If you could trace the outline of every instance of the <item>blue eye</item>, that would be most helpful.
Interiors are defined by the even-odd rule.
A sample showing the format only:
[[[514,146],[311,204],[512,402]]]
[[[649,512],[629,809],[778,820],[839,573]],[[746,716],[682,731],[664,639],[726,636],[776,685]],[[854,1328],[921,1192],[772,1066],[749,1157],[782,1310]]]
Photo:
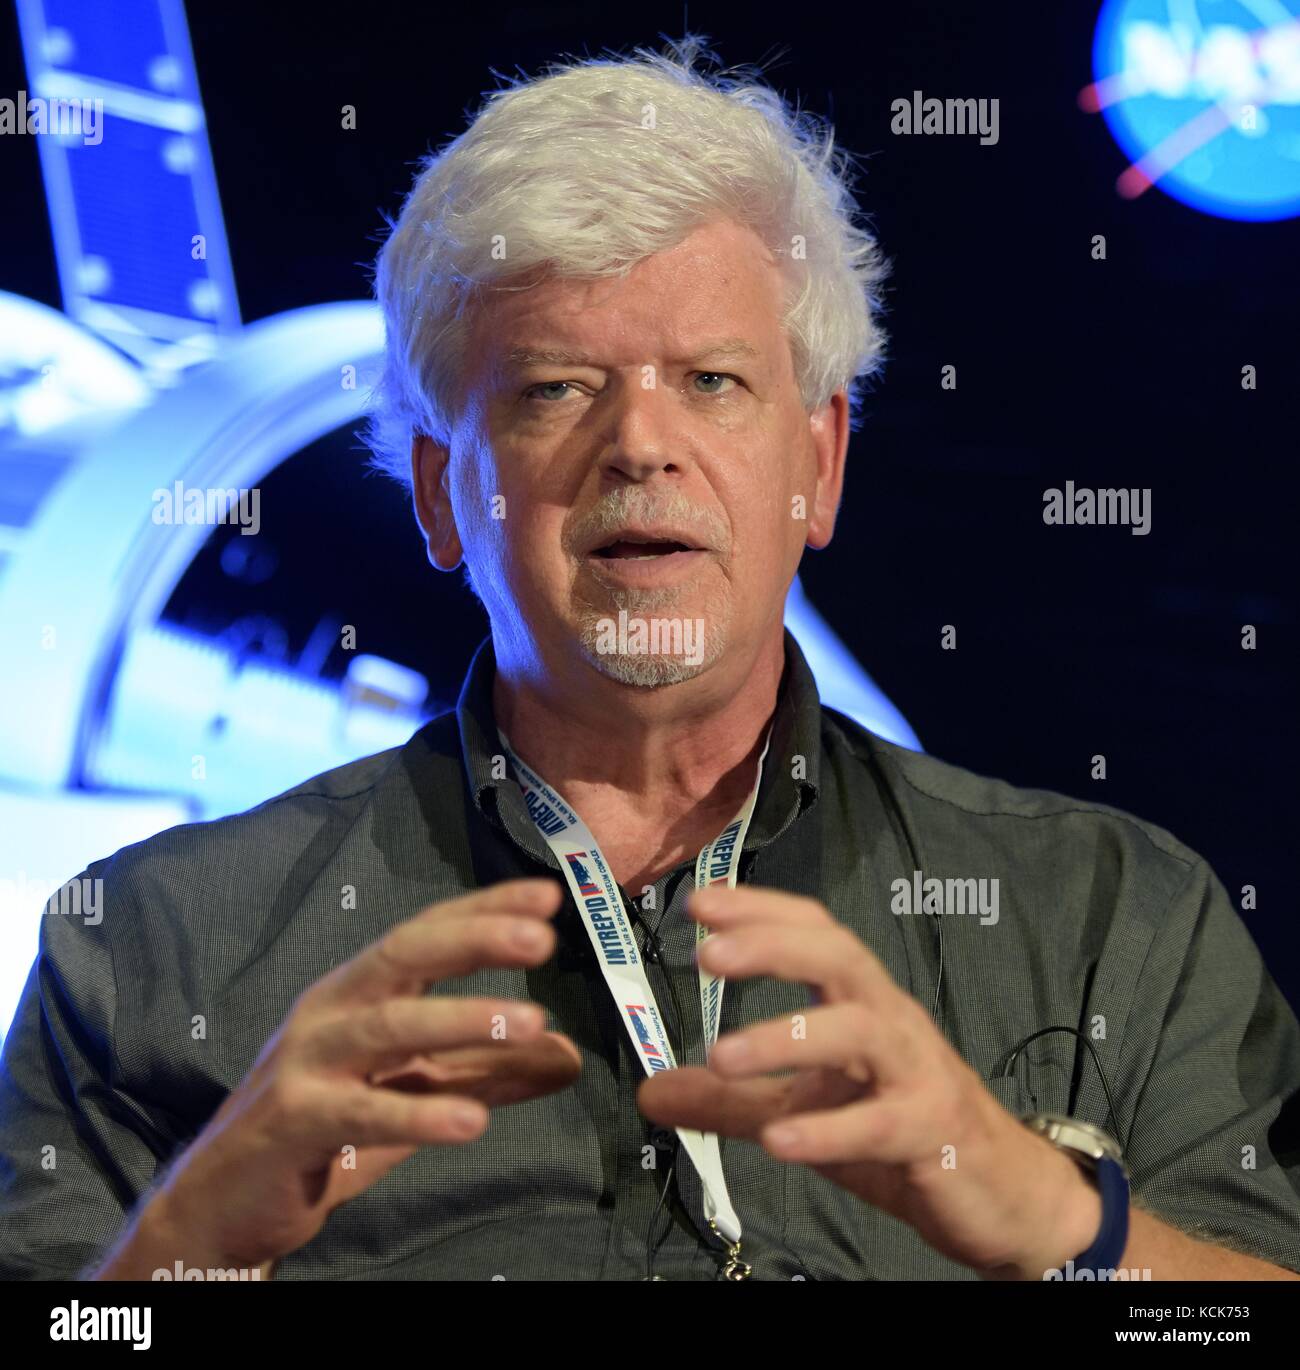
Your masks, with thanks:
[[[713,381],[730,381],[736,383],[737,378],[724,373],[703,372],[695,374],[697,384],[701,379]],[[717,395],[728,393],[727,391],[718,389],[709,389],[700,393]]]
[[[566,388],[570,388],[570,383],[566,382],[557,381],[553,382],[542,382],[528,388],[524,393],[524,397],[527,399],[542,398],[535,393],[544,389],[561,387]],[[556,398],[563,398],[563,396],[557,396]]]

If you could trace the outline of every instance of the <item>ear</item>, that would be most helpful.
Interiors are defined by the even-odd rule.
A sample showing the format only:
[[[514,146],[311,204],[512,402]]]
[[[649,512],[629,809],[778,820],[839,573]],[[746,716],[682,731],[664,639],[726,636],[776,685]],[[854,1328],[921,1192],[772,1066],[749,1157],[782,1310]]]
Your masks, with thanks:
[[[824,548],[831,541],[843,487],[845,463],[850,434],[848,397],[846,391],[842,389],[835,392],[827,403],[813,412],[809,417],[810,431],[816,464],[816,481],[808,512],[807,545],[817,550]]]
[[[425,536],[430,563],[440,570],[453,571],[461,564],[463,553],[447,485],[449,450],[424,434],[414,434],[411,455],[413,501],[417,520]]]

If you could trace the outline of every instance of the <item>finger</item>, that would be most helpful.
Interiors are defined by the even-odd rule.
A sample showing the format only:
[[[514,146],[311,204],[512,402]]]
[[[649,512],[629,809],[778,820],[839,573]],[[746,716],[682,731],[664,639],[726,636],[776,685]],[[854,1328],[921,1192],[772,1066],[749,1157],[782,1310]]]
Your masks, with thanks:
[[[519,1102],[569,1087],[581,1073],[581,1056],[571,1039],[551,1031],[536,1040],[521,1044],[494,1043],[489,1047],[465,1047],[441,1053],[436,1057],[414,1057],[391,1074],[375,1073],[370,1081],[377,1086],[422,1093],[452,1093],[476,1099],[493,1108]]]
[[[486,1128],[490,1112],[481,1102],[461,1095],[420,1096],[374,1088],[361,1083],[334,1083],[310,1087],[299,1099],[281,1134],[290,1145],[300,1145],[310,1153],[324,1149],[329,1154],[343,1146],[418,1145],[456,1145],[477,1139]]]
[[[540,965],[554,950],[555,933],[548,922],[561,905],[561,888],[556,881],[531,880],[506,883],[434,906],[400,924],[312,987],[305,996],[322,1006],[375,1001],[397,994],[418,994],[431,983],[491,966]]]
[[[733,926],[723,933],[713,933],[697,947],[697,961],[707,972],[733,979],[767,975],[780,980],[814,986],[828,1003],[858,999],[879,1004],[888,1003],[890,997],[901,993],[877,958],[849,929],[839,924],[815,929],[766,924],[752,927]]]
[[[306,1064],[372,1072],[406,1061],[412,1054],[463,1046],[530,1041],[544,1029],[545,1011],[540,1006],[503,999],[471,998],[415,998],[393,997],[372,1005],[352,1007],[323,1021],[314,1021],[295,1054]]]
[[[895,1100],[868,1100],[829,1110],[790,1115],[763,1129],[758,1139],[769,1153],[780,1160],[816,1165],[855,1162],[876,1162],[884,1164],[903,1164],[920,1159],[925,1147],[933,1145],[913,1108]]]
[[[642,1083],[638,1091],[638,1105],[645,1118],[662,1126],[692,1128],[722,1135],[755,1139],[762,1125],[781,1115],[792,1089],[790,1080],[721,1081],[712,1071],[699,1067],[682,1067],[656,1074]]]
[[[688,896],[686,907],[689,916],[708,926],[725,927],[735,924],[774,923],[792,924],[803,927],[834,926],[837,922],[821,903],[813,899],[784,891],[740,884],[733,888],[718,884],[697,889]]]
[[[909,1076],[917,1070],[921,1057],[918,1045],[898,1017],[886,1017],[858,1000],[776,1019],[719,1038],[709,1055],[709,1068],[727,1079],[745,1079],[784,1069],[835,1069],[862,1085],[873,1079],[886,1083]]]

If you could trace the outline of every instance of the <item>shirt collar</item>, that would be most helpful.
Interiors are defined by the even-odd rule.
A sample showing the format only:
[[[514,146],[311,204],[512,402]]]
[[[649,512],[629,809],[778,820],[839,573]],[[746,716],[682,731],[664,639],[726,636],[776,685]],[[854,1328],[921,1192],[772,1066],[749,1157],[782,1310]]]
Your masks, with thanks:
[[[816,801],[820,783],[821,735],[821,707],[814,676],[789,629],[784,634],[785,662],[757,803],[745,844],[746,851],[757,850],[771,842]],[[492,695],[497,665],[490,635],[477,648],[463,683],[456,708],[465,771],[476,807],[487,820],[503,827],[520,846],[550,866],[558,864],[529,816],[516,783],[504,763],[504,752],[495,723]]]

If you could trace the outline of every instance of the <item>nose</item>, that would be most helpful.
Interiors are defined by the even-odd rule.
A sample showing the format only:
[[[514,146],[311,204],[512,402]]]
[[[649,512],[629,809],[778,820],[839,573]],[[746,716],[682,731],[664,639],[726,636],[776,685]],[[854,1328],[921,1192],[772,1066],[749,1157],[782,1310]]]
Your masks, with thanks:
[[[618,481],[646,482],[660,475],[679,476],[685,473],[687,462],[683,455],[686,445],[679,425],[675,422],[671,397],[664,389],[647,381],[653,374],[644,371],[631,377],[614,400],[600,465],[602,476]]]

